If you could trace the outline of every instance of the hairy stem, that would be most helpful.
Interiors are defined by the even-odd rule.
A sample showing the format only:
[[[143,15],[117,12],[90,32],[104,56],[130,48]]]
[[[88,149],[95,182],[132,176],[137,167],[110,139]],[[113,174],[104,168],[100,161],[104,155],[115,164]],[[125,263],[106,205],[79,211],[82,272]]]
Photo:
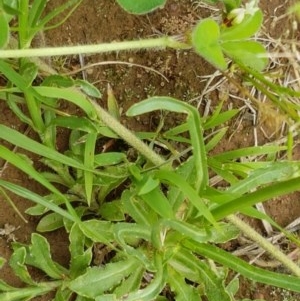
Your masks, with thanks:
[[[189,45],[178,41],[176,38],[167,36],[156,38],[133,41],[113,42],[109,43],[86,45],[69,46],[57,47],[35,48],[27,49],[18,49],[0,50],[0,58],[44,57],[54,56],[71,55],[84,53],[85,54],[105,53],[115,51],[134,50],[147,49],[164,48],[168,47],[178,49],[189,48]]]
[[[244,222],[241,219],[234,215],[229,215],[226,219],[230,222],[236,226],[247,236],[254,241],[265,250],[270,253],[273,257],[279,261],[286,267],[292,271],[296,276],[300,277],[300,267],[291,260],[277,248],[271,243],[254,230],[254,229]]]
[[[95,102],[91,100],[96,110],[98,116],[100,120],[104,123],[125,141],[133,147],[138,151],[146,158],[156,166],[162,165],[167,162],[156,153],[153,150],[137,137],[129,130],[125,127],[105,110]]]

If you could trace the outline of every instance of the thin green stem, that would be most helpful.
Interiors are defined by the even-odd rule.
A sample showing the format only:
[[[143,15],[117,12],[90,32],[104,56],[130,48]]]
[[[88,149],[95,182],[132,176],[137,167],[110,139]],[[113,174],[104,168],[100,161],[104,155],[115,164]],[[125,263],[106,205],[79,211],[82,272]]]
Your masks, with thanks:
[[[57,74],[56,70],[54,69],[42,59],[40,58],[34,57],[28,58],[28,60],[33,63],[38,67],[40,72],[43,74],[50,75]],[[17,39],[12,36],[11,35],[7,49],[7,51],[11,51],[18,48],[18,43]]]
[[[296,276],[300,277],[300,267],[291,260],[277,248],[271,243],[254,230],[253,228],[241,220],[241,219],[234,215],[229,215],[226,219],[236,226],[247,236],[254,241],[265,250],[270,253],[273,257],[279,261],[293,272]]]
[[[19,9],[20,11],[18,23],[19,23],[19,48],[21,49],[26,48],[27,41],[28,37],[28,21],[29,5],[29,1],[27,0],[21,0],[23,1],[19,1]]]
[[[164,48],[168,47],[178,49],[188,48],[189,46],[187,44],[180,42],[173,37],[164,36],[158,38],[148,39],[133,41],[129,41],[106,43],[100,44],[71,46],[38,48],[26,49],[20,49],[0,50],[0,58],[44,57],[54,56],[71,55],[84,53],[85,54],[105,53],[115,51],[133,50],[148,49],[157,49]]]

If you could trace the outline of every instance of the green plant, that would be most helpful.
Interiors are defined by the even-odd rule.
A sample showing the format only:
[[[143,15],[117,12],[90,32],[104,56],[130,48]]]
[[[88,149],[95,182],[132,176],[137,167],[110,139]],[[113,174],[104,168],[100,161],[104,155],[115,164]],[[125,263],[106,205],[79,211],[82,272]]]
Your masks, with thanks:
[[[0,145],[0,157],[21,170],[49,190],[49,195],[41,196],[18,185],[0,179],[0,186],[35,203],[26,213],[42,217],[36,230],[44,233],[64,226],[69,235],[70,267],[64,267],[52,260],[49,245],[45,238],[33,232],[29,246],[13,242],[14,252],[9,262],[15,273],[26,285],[23,289],[11,287],[1,280],[0,285],[0,300],[28,300],[51,291],[57,292],[54,300],[136,300],[167,300],[161,292],[170,291],[177,300],[197,300],[205,295],[210,301],[233,300],[238,286],[236,279],[226,285],[228,268],[256,281],[300,292],[299,267],[234,215],[237,212],[267,220],[280,229],[271,219],[252,208],[255,203],[299,189],[300,163],[292,161],[275,162],[275,156],[278,152],[287,150],[287,146],[267,146],[247,148],[212,156],[208,153],[220,142],[228,129],[222,125],[237,114],[238,110],[221,111],[221,102],[211,116],[201,119],[197,109],[181,101],[168,97],[153,97],[134,105],[128,110],[127,115],[132,117],[159,109],[186,114],[186,120],[180,125],[164,132],[152,133],[134,133],[126,129],[119,121],[117,101],[109,89],[108,102],[109,114],[90,98],[101,98],[101,93],[90,83],[53,74],[45,78],[40,86],[33,85],[39,67],[29,60],[21,59],[19,69],[15,70],[8,61],[0,60],[0,71],[9,83],[0,92],[0,98],[7,102],[19,118],[35,130],[40,135],[40,143],[8,127],[0,124],[0,138],[20,148],[41,156],[42,163],[49,168],[45,173],[36,170],[28,157],[18,154]],[[256,42],[246,40],[260,28],[262,13],[256,8],[243,18],[228,28],[209,19],[200,22],[182,42],[171,36],[148,40],[101,45],[103,51],[112,50],[164,46],[178,48],[193,47],[201,55],[220,69],[227,68],[223,52],[253,74],[267,63],[256,54],[265,52]],[[240,231],[248,235],[292,271],[295,276],[281,274],[254,267],[225,251],[216,245],[236,238]],[[11,12],[19,16],[20,31],[27,27],[29,18],[39,20],[45,1],[40,9],[36,0],[32,7],[39,8],[36,17],[18,13],[21,7],[7,8],[7,1],[1,1],[2,22],[6,29],[0,40],[4,48],[9,42],[7,32]],[[125,153],[117,152],[102,153],[97,150],[96,143],[108,139],[122,139],[138,151],[137,157],[129,159]],[[69,149],[63,154],[56,150],[57,127],[67,128],[71,131]],[[110,258],[97,266],[92,264],[93,248],[98,244],[105,246]],[[0,57],[30,57],[38,52],[33,49],[1,50]],[[71,116],[59,110],[59,99],[70,102],[82,110],[82,116]],[[187,144],[188,160],[181,160],[181,154],[171,152],[171,142],[181,142]],[[42,270],[50,280],[38,283],[30,275],[26,266],[32,266]],[[84,52],[86,48],[39,49],[40,55],[45,55],[45,51],[57,54]],[[228,185],[227,190],[212,187],[209,182],[210,171],[214,173]],[[224,1],[230,18],[235,18],[239,1]],[[155,143],[165,144],[170,151],[165,158],[152,151]],[[239,158],[262,155],[268,158],[257,162],[238,162]],[[28,47],[33,34],[43,27],[37,27],[31,34],[20,36],[24,48]],[[245,60],[242,53],[235,53],[236,46],[250,48],[249,56]],[[117,188],[121,188],[123,192],[115,199],[108,199],[109,193]],[[143,13],[165,2],[153,1],[150,7],[142,8]],[[28,117],[20,109],[21,104],[30,105]],[[209,43],[201,44],[208,32],[212,32]],[[213,130],[215,134],[208,140],[203,133]],[[57,182],[65,187],[64,193],[56,189]],[[140,139],[148,139],[152,143],[146,144]],[[118,1],[129,5],[134,2]],[[27,2],[19,1],[23,8]],[[74,5],[79,2],[69,1]],[[96,51],[93,44],[91,50]]]

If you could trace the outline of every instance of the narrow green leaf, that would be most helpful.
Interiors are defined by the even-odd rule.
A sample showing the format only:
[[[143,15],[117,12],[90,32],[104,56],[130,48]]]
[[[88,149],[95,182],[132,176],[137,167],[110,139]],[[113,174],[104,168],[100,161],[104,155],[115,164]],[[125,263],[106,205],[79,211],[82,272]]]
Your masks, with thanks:
[[[250,191],[258,187],[266,184],[278,182],[288,180],[296,177],[300,175],[300,166],[298,162],[289,161],[285,162],[271,162],[268,166],[264,168],[260,168],[253,171],[244,179],[239,181],[239,182],[227,189],[228,194],[229,193],[237,194],[241,195]]]
[[[84,186],[85,188],[86,200],[89,207],[91,205],[93,189],[93,184],[94,176],[93,172],[89,171],[88,170],[92,170],[94,166],[94,157],[95,149],[97,138],[97,133],[91,133],[87,134],[84,151],[84,164],[87,170],[86,169],[84,172]]]
[[[3,8],[7,14],[14,15],[18,15],[20,13],[19,9],[19,5],[18,0],[2,0],[3,4]]]
[[[205,19],[199,22],[198,24],[194,29],[192,33],[192,43],[194,48],[196,52],[200,55],[206,60],[217,68],[222,70],[226,70],[227,66],[222,50],[220,46],[220,32],[219,25],[214,20],[209,18],[210,19]]]
[[[239,279],[240,278],[234,277],[229,283],[226,287],[226,290],[231,296],[233,300],[233,296],[235,296],[238,291],[240,286]],[[241,300],[244,301],[246,300]]]
[[[213,148],[217,146],[219,142],[220,142],[227,132],[228,128],[229,127],[226,127],[221,129],[206,143],[205,147],[207,152],[211,151]]]
[[[3,125],[0,125],[0,138],[6,140],[14,145],[29,151],[46,158],[56,161],[63,164],[68,165],[77,169],[86,170],[86,167],[78,161],[62,154],[55,150],[31,139],[15,130]],[[93,171],[93,169],[89,171]]]
[[[206,120],[203,125],[204,130],[208,130],[209,129],[214,128],[220,125],[223,125],[228,121],[238,114],[241,111],[238,109],[233,109],[227,111],[215,114],[215,111],[214,113],[211,117]]]
[[[83,131],[89,133],[91,133],[97,131],[97,128],[93,122],[92,122],[88,119],[84,117],[71,116],[68,116],[64,117],[57,117],[52,119],[49,125],[50,126],[55,126],[62,127],[70,129]]]
[[[221,154],[214,155],[213,158],[217,159],[222,162],[233,160],[246,157],[249,156],[257,156],[271,154],[275,154],[281,151],[287,150],[285,146],[269,145],[271,146],[265,145],[267,146],[250,147],[238,149],[221,153]]]
[[[33,287],[32,286],[24,288],[17,288],[11,291],[7,291],[3,293],[0,293],[0,300],[3,301],[10,301],[31,300],[35,297],[46,294],[46,293],[50,292],[55,289],[63,283],[59,282],[61,281],[57,282],[52,281],[52,282],[43,283]],[[0,286],[1,288],[1,283]]]
[[[203,216],[212,224],[216,226],[217,226],[215,218],[213,216],[205,204],[204,200],[200,197],[196,191],[186,182],[184,178],[178,174],[164,170],[160,170],[155,173],[156,176],[162,181],[166,181],[172,184],[181,189],[181,190],[186,196],[191,203],[198,209],[198,213]]]
[[[0,60],[0,71],[9,81],[13,83],[23,92],[29,92],[32,97],[36,97],[38,100],[40,97],[38,93],[37,94],[33,87],[29,86],[27,81],[23,78],[21,74],[20,74],[11,67],[13,66],[7,63],[3,60]]]
[[[41,86],[52,87],[52,86],[57,87],[61,87],[68,88],[74,86],[74,80],[70,77],[65,76],[57,74],[53,74],[46,77],[41,84]]]
[[[203,244],[189,241],[184,242],[184,244],[187,247],[200,255],[211,259],[223,265],[228,267],[246,277],[257,282],[259,282],[297,292],[300,292],[300,285],[299,278],[292,276],[279,273],[272,272],[265,269],[258,268],[253,266],[223,250],[215,246],[207,244]]]
[[[49,211],[50,209],[41,204],[37,204],[25,210],[25,213],[30,215],[37,216],[42,215]],[[51,203],[52,204],[55,206],[55,204],[58,208],[62,209],[59,206],[63,204],[64,202],[62,199],[58,198],[57,197],[55,194],[49,194],[42,197],[44,198],[42,198],[45,202],[45,204]],[[74,198],[74,196],[73,195],[70,199],[70,201],[73,201],[72,197]]]
[[[274,184],[243,196],[236,198],[218,206],[212,209],[211,212],[215,219],[219,220],[225,217],[230,214],[234,213],[260,202],[263,202],[272,198],[287,194],[291,192],[294,192],[300,189],[300,177],[298,177],[293,179],[286,181]]]
[[[138,262],[134,259],[130,258],[131,259],[124,260],[117,262],[107,264],[105,267],[93,267],[88,269],[86,273],[72,281],[67,285],[71,290],[82,296],[90,298],[95,298],[104,293],[105,291],[113,289],[113,288],[135,271],[138,266]]]
[[[78,224],[73,224],[69,236],[70,243],[69,248],[71,256],[70,265],[70,276],[73,280],[87,271],[86,270],[90,265],[92,261],[93,255],[93,247],[86,248],[86,237],[80,228]]]
[[[156,188],[149,192],[141,195],[140,198],[147,203],[147,205],[151,208],[158,214],[164,218],[171,218],[175,217],[173,212],[172,207],[169,202],[169,201],[160,189],[160,187],[156,187]]]
[[[35,88],[34,86],[34,91],[38,93],[40,95],[44,97],[40,99],[46,104],[47,104],[47,98],[55,98],[59,99],[61,98],[67,100],[81,108],[91,119],[96,119],[96,112],[94,108],[94,107],[89,100],[83,93],[72,87],[70,88],[47,87],[45,86],[36,86]]]
[[[182,176],[186,183],[191,183],[191,184],[195,183],[196,176],[195,173],[194,159],[191,155],[188,159],[175,169],[175,172],[181,176]],[[173,211],[177,213],[179,208],[181,207],[186,198],[180,187],[175,186],[171,185],[168,190],[168,194],[167,196],[172,207],[173,207]]]
[[[37,1],[38,0],[32,2],[29,15],[28,23],[31,28],[35,27],[37,25],[40,18],[46,6],[47,2],[47,0],[41,0]]]
[[[1,157],[9,162],[18,168],[45,187],[50,191],[60,198],[64,201],[69,211],[73,215],[71,219],[72,220],[78,220],[76,213],[69,203],[68,199],[55,187],[49,182],[38,172],[34,169],[34,168],[27,160],[4,147],[0,145],[0,157]],[[66,214],[62,209],[62,211],[66,217],[70,219],[70,215],[66,216]],[[55,207],[55,208],[57,212],[57,207]],[[14,186],[16,190],[16,188],[18,187]]]
[[[68,0],[70,1],[66,1],[61,5],[57,7],[53,10],[52,11],[48,11],[44,18],[39,21],[39,29],[47,30],[55,28],[64,23],[67,19],[67,18],[71,16],[73,11],[79,6],[82,1],[83,0]],[[58,16],[60,16],[63,15],[64,17],[63,19],[55,24],[48,27],[45,26],[52,20]]]
[[[188,131],[189,129],[188,123],[184,123],[182,124],[181,124],[166,131],[164,134],[165,137],[174,136],[176,136],[183,133]]]
[[[43,207],[53,211],[63,216],[69,220],[75,222],[76,220],[72,215],[55,204],[54,204],[50,202],[46,199],[46,200],[42,197],[40,195],[36,194],[29,190],[18,185],[0,179],[0,186],[22,197],[32,201],[42,206]]]
[[[29,125],[29,126],[34,128],[33,122],[32,119],[27,116],[24,112],[19,105],[19,102],[15,100],[15,95],[14,95],[11,93],[6,93],[5,98],[6,103],[13,112],[20,120],[22,122]],[[24,100],[23,98],[21,102],[25,101]]]
[[[216,165],[214,161],[209,158],[208,160],[208,164],[212,171],[214,172],[224,180],[231,185],[232,185],[238,182],[238,179],[232,172],[225,169],[222,164],[218,164]]]
[[[1,27],[0,34],[0,49],[5,48],[9,40],[9,26],[8,21],[6,17],[6,13],[0,8],[0,29]]]
[[[156,9],[165,5],[166,1],[167,0],[141,0],[137,1],[127,0],[117,0],[117,1],[122,8],[128,12],[134,14],[143,14],[148,13]]]

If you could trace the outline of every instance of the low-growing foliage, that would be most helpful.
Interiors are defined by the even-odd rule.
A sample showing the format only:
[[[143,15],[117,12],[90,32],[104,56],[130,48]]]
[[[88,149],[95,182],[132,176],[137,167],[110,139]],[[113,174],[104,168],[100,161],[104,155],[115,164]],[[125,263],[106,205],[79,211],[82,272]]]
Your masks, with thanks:
[[[100,91],[90,83],[54,74],[45,77],[39,86],[34,83],[40,67],[30,59],[20,58],[18,70],[12,66],[10,61],[0,60],[0,71],[8,84],[0,90],[0,97],[20,119],[38,133],[40,141],[36,141],[4,125],[0,125],[0,138],[18,147],[40,156],[40,160],[46,167],[44,172],[36,170],[29,158],[0,145],[0,157],[8,162],[45,187],[50,193],[42,196],[19,185],[0,179],[0,187],[32,201],[34,205],[25,213],[41,217],[36,230],[42,233],[64,227],[69,235],[70,264],[66,268],[52,260],[50,246],[42,234],[32,233],[30,245],[12,242],[13,252],[9,262],[15,274],[26,284],[23,288],[15,288],[0,280],[0,300],[28,300],[55,290],[54,300],[98,301],[111,300],[167,300],[163,292],[170,291],[176,300],[200,300],[203,295],[210,301],[233,300],[238,287],[238,279],[227,282],[229,269],[256,281],[294,291],[300,292],[299,267],[255,233],[251,237],[290,269],[295,276],[278,273],[255,267],[223,250],[219,245],[237,237],[242,229],[246,233],[248,228],[233,214],[240,212],[249,216],[267,220],[279,229],[275,222],[252,207],[256,203],[297,190],[300,185],[300,162],[288,160],[275,162],[276,154],[287,150],[287,146],[270,145],[245,148],[209,156],[210,151],[216,147],[227,132],[226,122],[230,121],[240,110],[234,109],[221,113],[222,102],[209,117],[202,118],[195,107],[171,97],[151,97],[132,106],[126,113],[131,117],[158,110],[187,114],[181,125],[160,133],[133,133],[120,124],[118,104],[111,89],[108,89],[108,113],[93,100],[102,97]],[[209,18],[201,21],[183,41],[172,37],[158,38],[160,45],[180,48],[191,47],[208,61],[221,70],[226,70],[229,58],[246,70],[253,81],[267,85],[267,81],[255,75],[267,65],[263,45],[249,39],[260,29],[263,16],[254,1],[240,9],[240,1],[224,1],[227,18],[221,25]],[[0,36],[0,58],[7,57],[10,31],[9,25],[13,15],[18,17],[20,48],[26,48],[23,55],[30,57],[28,48],[33,37],[38,31],[47,29],[47,23],[66,9],[71,12],[81,1],[69,1],[45,17],[41,17],[47,1],[33,1],[29,9],[28,1],[4,1],[0,1],[0,25],[3,29]],[[137,151],[137,155],[131,158],[124,152],[100,152],[95,145],[100,142],[108,139],[123,139]],[[117,0],[119,4],[131,13],[145,13],[164,5],[166,1],[126,1]],[[187,149],[182,153],[170,153],[162,157],[153,151],[153,144],[161,143],[167,146],[174,142],[184,143]],[[57,128],[65,128],[70,131],[69,148],[63,153],[56,151]],[[110,256],[99,265],[93,264],[93,249],[97,244],[105,247]],[[59,100],[70,102],[82,110],[81,116],[69,115],[59,109]],[[33,266],[48,275],[46,282],[38,282],[31,277],[28,266]],[[227,189],[217,188],[209,184],[212,173],[226,184]],[[22,56],[22,49],[11,51],[10,57]],[[117,188],[123,192],[113,199],[108,197]],[[27,104],[28,116],[20,108],[20,104]],[[253,156],[262,156],[265,160],[251,161]],[[150,144],[143,143],[142,138],[152,139]],[[148,47],[157,47],[155,38]],[[56,184],[60,184],[64,189],[58,190]],[[124,49],[131,48],[130,41]],[[207,132],[214,133],[207,139]]]

